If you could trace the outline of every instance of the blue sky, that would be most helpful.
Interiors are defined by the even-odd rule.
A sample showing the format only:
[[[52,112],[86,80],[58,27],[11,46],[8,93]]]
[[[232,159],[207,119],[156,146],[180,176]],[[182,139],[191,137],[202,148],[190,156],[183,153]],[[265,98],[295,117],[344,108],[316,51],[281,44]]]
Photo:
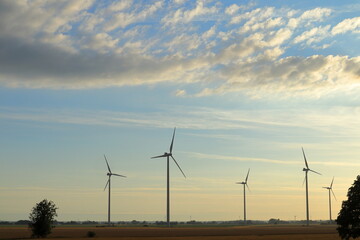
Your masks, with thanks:
[[[309,174],[311,219],[328,219],[327,191],[320,187],[329,185],[333,176],[337,201],[333,201],[333,217],[338,212],[348,189],[358,174],[359,163],[360,127],[359,123],[360,37],[360,4],[353,1],[189,1],[182,0],[163,1],[12,1],[0,0],[0,141],[2,148],[0,155],[0,220],[26,219],[33,205],[45,198],[52,200],[59,206],[59,220],[107,220],[107,193],[103,191],[107,178],[103,154],[107,155],[112,171],[129,177],[112,180],[112,220],[165,220],[166,183],[165,160],[149,158],[168,150],[173,129],[177,127],[174,149],[175,156],[188,178],[184,179],[174,164],[171,165],[171,207],[174,220],[225,220],[242,219],[242,187],[234,183],[243,180],[250,167],[247,219],[305,219],[305,190],[302,184],[304,177],[301,147],[305,149],[310,167],[324,175]]]

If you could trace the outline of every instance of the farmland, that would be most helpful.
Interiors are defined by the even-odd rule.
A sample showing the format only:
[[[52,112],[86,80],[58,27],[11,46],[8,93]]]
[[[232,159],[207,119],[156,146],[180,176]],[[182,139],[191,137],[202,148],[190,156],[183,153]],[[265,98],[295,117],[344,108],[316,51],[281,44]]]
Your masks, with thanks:
[[[314,225],[307,227],[299,225],[263,225],[261,226],[249,226],[227,227],[189,227],[177,228],[141,227],[107,227],[83,226],[75,227],[71,226],[67,227],[57,227],[53,229],[53,233],[47,237],[50,238],[88,239],[87,234],[90,231],[96,234],[95,239],[109,239],[113,238],[125,240],[133,240],[176,239],[197,240],[206,239],[210,240],[219,239],[229,240],[242,239],[254,240],[258,239],[265,240],[275,240],[290,239],[297,240],[310,239],[318,240],[323,239],[331,240],[340,239],[336,231],[336,226],[332,225]],[[0,229],[0,239],[23,239],[30,238],[30,230],[26,227],[12,227],[2,226]]]

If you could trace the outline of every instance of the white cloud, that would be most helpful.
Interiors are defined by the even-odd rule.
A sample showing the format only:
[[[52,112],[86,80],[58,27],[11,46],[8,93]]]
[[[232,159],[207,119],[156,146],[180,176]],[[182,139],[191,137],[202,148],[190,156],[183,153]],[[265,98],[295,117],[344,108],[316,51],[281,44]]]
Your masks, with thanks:
[[[320,20],[320,21],[331,14],[332,10],[328,8],[316,8],[304,12],[300,17],[300,19],[305,20],[309,20],[313,21]]]
[[[303,33],[295,38],[294,41],[295,44],[305,41],[307,45],[312,45],[310,44],[318,42],[326,38],[330,33],[330,25],[328,25],[323,27],[322,26],[313,28],[311,30],[303,32]]]
[[[85,48],[96,49],[101,52],[108,52],[109,49],[113,49],[117,46],[118,40],[119,39],[114,39],[109,35],[105,33],[98,33],[98,34],[90,36],[91,37],[85,37],[83,41],[82,42],[81,47]]]
[[[96,27],[104,22],[105,20],[103,17],[103,16],[91,13],[86,13],[84,16],[84,20],[80,23],[79,30],[82,32],[90,33],[96,31]]]
[[[352,58],[337,56],[318,56],[305,58],[301,57],[288,57],[274,61],[265,61],[261,58],[252,62],[240,62],[237,64],[232,64],[222,70],[222,79],[226,79],[225,83],[217,88],[211,89],[207,88],[200,92],[198,96],[204,96],[214,94],[220,94],[235,91],[244,91],[254,97],[263,97],[267,93],[272,92],[272,94],[281,93],[282,97],[286,97],[298,95],[303,95],[315,97],[344,89],[359,82],[359,64],[360,58]]]
[[[271,37],[267,40],[268,46],[279,46],[281,45],[287,40],[291,37],[292,33],[293,32],[289,29],[285,28],[281,29],[280,29],[269,36]]]
[[[180,53],[184,52],[188,52],[194,49],[198,48],[201,43],[200,42],[201,39],[196,34],[192,35],[181,34],[177,36],[169,42],[164,45],[167,46],[170,52],[176,52]]]
[[[241,8],[242,7],[236,4],[232,4],[232,5],[226,8],[225,11],[226,14],[233,15],[238,12],[239,8],[240,10]]]
[[[246,20],[249,25],[253,24],[259,21],[265,20],[265,19],[270,17],[273,16],[275,8],[271,7],[268,7],[264,8],[258,8],[251,11],[239,14],[235,16],[230,20],[230,24],[237,24],[241,22],[242,21]]]
[[[283,25],[283,21],[281,17],[276,17],[278,18],[269,18],[262,22],[257,22],[253,23],[247,22],[241,27],[240,31],[241,33],[245,33],[249,31],[257,31],[261,29],[269,29],[277,27]]]
[[[181,5],[185,3],[187,0],[173,0],[174,3],[177,4]]]
[[[41,34],[45,34],[47,44],[50,39],[55,39],[54,45],[59,46],[59,40],[56,36],[60,36],[64,33],[72,29],[72,23],[79,20],[82,16],[85,10],[89,8],[94,1],[91,0],[68,1],[65,0],[61,1],[43,1],[39,2],[35,1],[1,1],[0,6],[3,10],[0,19],[0,32],[5,36],[20,37],[28,40],[29,41],[37,39],[42,41]],[[51,34],[55,36],[53,38],[48,37]]]
[[[133,0],[124,0],[116,2],[115,2],[111,4],[108,8],[109,11],[114,12],[122,11],[131,7],[133,3]]]
[[[202,34],[202,38],[205,40],[211,37],[213,37],[216,33],[216,26],[212,26],[210,29]]]
[[[176,89],[175,95],[178,96],[185,96],[186,95],[186,91],[182,89],[178,89],[177,91]]]
[[[303,24],[306,26],[308,26],[315,22],[320,22],[324,20],[324,18],[329,16],[332,12],[332,10],[328,8],[316,8],[303,12],[300,16],[300,17],[295,18],[297,17],[290,18],[288,23],[288,27],[293,28],[295,28]]]
[[[167,14],[162,20],[162,21],[166,26],[168,25],[172,25],[180,23],[186,23],[190,22],[199,17],[209,15],[207,14],[212,14],[217,12],[217,8],[214,6],[210,7],[206,7],[205,4],[206,1],[201,0],[197,0],[196,2],[196,6],[193,8],[188,10],[182,9],[177,9]]]
[[[140,41],[136,41],[132,42],[128,41],[128,42],[116,50],[115,52],[119,54],[125,54],[138,55],[143,54],[147,50],[145,46],[144,48],[144,43]]]
[[[334,43],[330,30],[334,34],[351,31],[356,32],[358,28],[359,18],[347,19],[332,27],[328,24],[323,26],[318,23],[325,20],[333,11],[327,8],[316,8],[305,11],[270,7],[256,7],[248,5],[231,5],[226,7],[219,3],[210,1],[183,2],[178,0],[175,8],[172,4],[161,1],[148,2],[122,1],[106,4],[85,0],[80,1],[0,1],[0,85],[8,87],[50,88],[100,88],[104,87],[147,84],[154,84],[164,82],[199,83],[200,92],[192,93],[182,86],[187,96],[195,95],[202,96],[237,91],[255,97],[265,96],[278,93],[285,89],[289,96],[298,95],[318,96],[352,87],[359,81],[359,57],[319,55],[315,52],[306,56],[293,56],[288,49],[302,48],[306,45],[316,50],[328,47]]]
[[[356,18],[346,19],[339,23],[334,27],[333,28],[331,32],[335,35],[338,34],[342,34],[351,31],[351,32],[360,33],[360,17],[354,17]]]
[[[131,24],[141,21],[143,21],[152,16],[160,9],[162,8],[162,1],[158,1],[153,4],[147,6],[139,11],[138,10],[137,12],[135,7],[135,11],[125,12],[118,11],[112,12],[110,16],[108,21],[104,24],[104,30],[107,32],[112,31],[118,28],[124,28]],[[123,10],[124,8],[120,9]]]

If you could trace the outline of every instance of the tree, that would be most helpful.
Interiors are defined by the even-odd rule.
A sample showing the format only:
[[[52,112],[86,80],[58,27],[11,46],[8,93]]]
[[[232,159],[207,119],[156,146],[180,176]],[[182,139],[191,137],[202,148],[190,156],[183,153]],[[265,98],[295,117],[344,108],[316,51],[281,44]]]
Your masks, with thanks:
[[[347,240],[351,238],[356,238],[360,236],[360,174],[349,189],[347,195],[348,199],[342,203],[342,207],[335,222],[338,224],[337,230],[341,238]]]
[[[50,234],[52,229],[54,226],[55,218],[57,215],[56,210],[58,209],[52,201],[49,201],[45,199],[35,205],[32,210],[29,217],[30,221],[29,226],[31,228],[32,232],[32,237],[45,237],[49,234]]]
[[[280,221],[280,219],[271,218],[268,222],[268,224],[278,224]]]

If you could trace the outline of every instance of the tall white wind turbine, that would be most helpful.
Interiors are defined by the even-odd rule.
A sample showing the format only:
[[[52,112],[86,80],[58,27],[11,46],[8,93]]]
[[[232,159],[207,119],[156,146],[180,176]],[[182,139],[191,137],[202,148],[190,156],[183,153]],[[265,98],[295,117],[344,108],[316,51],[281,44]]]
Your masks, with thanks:
[[[186,179],[186,177],[184,173],[177,162],[173,156],[172,151],[173,147],[174,139],[176,128],[174,128],[172,139],[170,146],[169,153],[166,152],[162,155],[156,156],[151,158],[161,158],[166,157],[167,159],[167,224],[169,228],[170,226],[170,184],[169,180],[170,176],[169,169],[169,161],[170,157],[171,157],[183,175]]]
[[[331,193],[332,193],[336,201],[336,197],[332,189],[334,178],[334,176],[329,187],[322,187],[328,190],[329,192],[329,211],[330,223],[332,222],[331,207]]]
[[[242,184],[243,186],[243,190],[244,206],[244,223],[246,226],[246,191],[245,186],[250,190],[247,183],[248,177],[249,175],[250,169],[249,167],[247,174],[247,175],[244,182],[236,182],[236,184]]]
[[[304,151],[303,147],[302,150],[305,163],[306,168],[303,168],[303,171],[305,171],[305,177],[304,181],[306,182],[306,213],[307,221],[307,225],[309,225],[309,209],[308,192],[308,173],[309,171],[315,173],[319,175],[321,175],[321,173],[315,171],[310,169],[308,165]]]
[[[104,192],[106,188],[108,185],[108,224],[109,226],[111,222],[110,221],[110,204],[111,188],[111,176],[112,176],[127,177],[122,175],[121,175],[113,173],[112,173],[107,160],[106,156],[104,155],[105,160],[107,165],[108,170],[107,177],[108,175],[108,180],[105,186],[104,190]]]

